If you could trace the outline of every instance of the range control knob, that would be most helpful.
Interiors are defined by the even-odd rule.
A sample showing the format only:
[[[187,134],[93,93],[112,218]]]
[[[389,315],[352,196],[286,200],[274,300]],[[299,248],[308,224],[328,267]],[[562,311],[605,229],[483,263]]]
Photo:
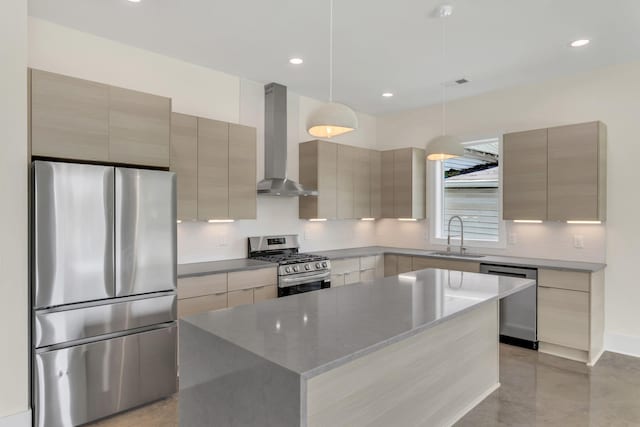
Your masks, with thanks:
[[[293,266],[293,270],[294,272],[298,272],[299,271],[299,267],[297,266]]]
[[[286,267],[285,270],[286,273],[290,273],[291,272],[291,268],[290,267]]]
[[[316,263],[315,265],[316,269],[320,269],[322,267],[321,263]]]
[[[308,264],[305,265],[305,270],[311,270],[311,266]]]
[[[327,268],[327,262],[322,262],[322,267]]]

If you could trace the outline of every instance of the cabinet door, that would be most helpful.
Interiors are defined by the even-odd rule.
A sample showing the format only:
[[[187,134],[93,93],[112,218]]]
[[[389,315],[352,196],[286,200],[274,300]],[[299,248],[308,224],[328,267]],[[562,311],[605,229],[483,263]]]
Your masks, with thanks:
[[[270,285],[268,286],[262,286],[254,288],[254,303],[258,303],[258,302],[267,300],[277,298],[277,285]]]
[[[503,218],[511,220],[517,219],[524,220],[547,220],[547,129],[536,130],[506,134],[503,139]]]
[[[397,258],[398,261],[397,274],[407,273],[408,272],[413,271],[412,262],[412,257],[399,255]]]
[[[599,158],[598,141],[599,134],[597,122],[558,127],[548,129],[548,220],[600,220],[598,209]]]
[[[201,296],[212,294],[227,293],[227,274],[225,273],[218,274],[182,278],[178,279],[178,289],[177,293],[179,299],[191,298]]]
[[[353,169],[354,179],[354,218],[367,218],[371,217],[371,203],[370,192],[371,186],[369,156],[369,150],[361,148],[354,148],[354,155]]]
[[[352,272],[346,273],[344,276],[344,281],[345,285],[359,283],[361,279],[360,278],[360,271],[354,271]]]
[[[369,150],[370,182],[370,216],[373,218],[382,218],[382,152],[375,150]]]
[[[398,255],[386,254],[384,256],[384,276],[386,277],[393,276],[398,274]]]
[[[381,218],[396,218],[394,208],[395,204],[394,199],[394,151],[385,151],[381,153]]]
[[[198,219],[202,220],[215,219],[224,219],[229,217],[229,196],[228,191],[229,179],[228,163],[229,155],[229,123],[202,118],[198,118]]]
[[[229,217],[236,219],[256,219],[256,199],[257,195],[256,182],[256,128],[234,124],[229,124]]]
[[[109,87],[109,159],[113,162],[127,164],[164,167],[170,167],[170,149],[171,99],[116,87]]]
[[[338,145],[337,168],[337,219],[351,219],[355,218],[354,213],[354,163],[356,156],[356,148],[345,145]]]
[[[241,305],[250,304],[254,304],[254,291],[253,287],[248,289],[244,289],[235,291],[230,291],[228,294],[228,307],[235,307]]]
[[[411,151],[411,170],[412,174],[411,183],[411,209],[412,211],[411,218],[422,219],[426,217],[426,154],[425,150],[414,148]]]
[[[276,285],[277,283],[277,268],[264,268],[253,270],[240,271],[228,273],[228,290],[232,291],[257,287],[261,286]]]
[[[70,159],[106,162],[109,158],[109,86],[37,70],[31,70],[31,145],[32,155]]]
[[[412,199],[412,184],[413,180],[412,165],[412,148],[394,150],[394,216],[398,218],[413,218]]]
[[[202,312],[221,309],[227,307],[227,293],[225,292],[216,294],[208,295],[198,297],[182,299],[178,300],[177,309],[179,319],[180,318]]]
[[[331,281],[331,287],[335,287],[344,286],[345,284],[345,275],[344,273],[342,274],[332,274],[330,279]]]
[[[171,130],[171,147],[170,170],[176,173],[177,179],[177,218],[180,220],[197,220],[197,166],[198,160],[197,117],[176,113],[172,113]]]
[[[589,293],[585,292],[539,287],[538,292],[538,337],[540,341],[587,351],[589,350]]]

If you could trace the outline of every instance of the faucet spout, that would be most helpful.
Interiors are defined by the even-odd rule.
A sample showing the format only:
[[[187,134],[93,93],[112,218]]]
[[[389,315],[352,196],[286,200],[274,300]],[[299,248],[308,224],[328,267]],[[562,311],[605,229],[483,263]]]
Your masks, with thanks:
[[[450,252],[451,236],[451,224],[454,219],[458,219],[460,223],[461,230],[460,239],[461,240],[460,247],[460,254],[464,254],[465,250],[464,245],[464,225],[463,220],[460,216],[456,215],[453,215],[449,220],[448,225],[447,248],[447,252]]]

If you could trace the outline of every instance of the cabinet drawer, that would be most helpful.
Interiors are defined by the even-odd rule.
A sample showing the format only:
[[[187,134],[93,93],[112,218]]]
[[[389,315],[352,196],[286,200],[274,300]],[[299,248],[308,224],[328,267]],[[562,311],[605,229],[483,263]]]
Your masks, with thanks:
[[[375,269],[377,265],[379,260],[379,256],[370,256],[368,257],[361,257],[360,260],[360,271],[364,270]]]
[[[277,283],[277,268],[271,268],[233,272],[228,273],[228,291],[234,291],[244,289],[253,288],[261,286],[276,285]]]
[[[589,294],[585,292],[539,287],[538,292],[538,337],[541,341],[587,351],[589,350]]]
[[[360,271],[356,271],[354,272],[350,272],[345,274],[344,277],[344,284],[347,285],[357,283],[361,281],[360,276]]]
[[[180,299],[197,297],[212,294],[217,294],[227,291],[227,273],[220,274],[192,277],[178,279],[178,298]]]
[[[331,275],[331,287],[335,287],[344,286],[345,284],[345,276],[346,275],[342,274]]]
[[[435,268],[468,272],[480,272],[480,264],[476,262],[463,261],[459,260],[452,260],[423,257],[413,257],[412,263],[414,271],[429,268]]]
[[[369,270],[364,270],[360,272],[360,281],[369,281],[373,280],[376,276],[376,270],[374,269],[367,269]]]
[[[235,291],[230,291],[228,294],[228,307],[235,307],[241,305],[249,304],[253,304],[254,300],[254,288],[247,288]]]
[[[265,300],[277,298],[277,285],[270,285],[266,286],[259,287],[254,289],[254,304]]]
[[[538,269],[538,282],[539,286],[562,289],[589,292],[590,288],[590,273],[584,272],[565,271]]]
[[[331,268],[333,273],[338,274],[343,274],[360,270],[360,258],[349,258],[345,259],[336,260],[331,262]]]
[[[178,318],[191,315],[206,311],[216,310],[227,307],[227,292],[222,292],[222,293],[197,297],[178,300]]]

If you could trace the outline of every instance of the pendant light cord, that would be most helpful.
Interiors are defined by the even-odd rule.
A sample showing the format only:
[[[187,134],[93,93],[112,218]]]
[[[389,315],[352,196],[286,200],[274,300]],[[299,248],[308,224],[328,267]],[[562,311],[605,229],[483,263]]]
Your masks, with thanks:
[[[446,135],[446,76],[446,22],[447,16],[441,17],[442,23],[442,44],[441,48],[442,60],[442,136]]]
[[[333,102],[333,12],[334,4],[333,0],[329,0],[330,5],[329,12],[330,17],[329,22],[329,82],[329,103]]]

